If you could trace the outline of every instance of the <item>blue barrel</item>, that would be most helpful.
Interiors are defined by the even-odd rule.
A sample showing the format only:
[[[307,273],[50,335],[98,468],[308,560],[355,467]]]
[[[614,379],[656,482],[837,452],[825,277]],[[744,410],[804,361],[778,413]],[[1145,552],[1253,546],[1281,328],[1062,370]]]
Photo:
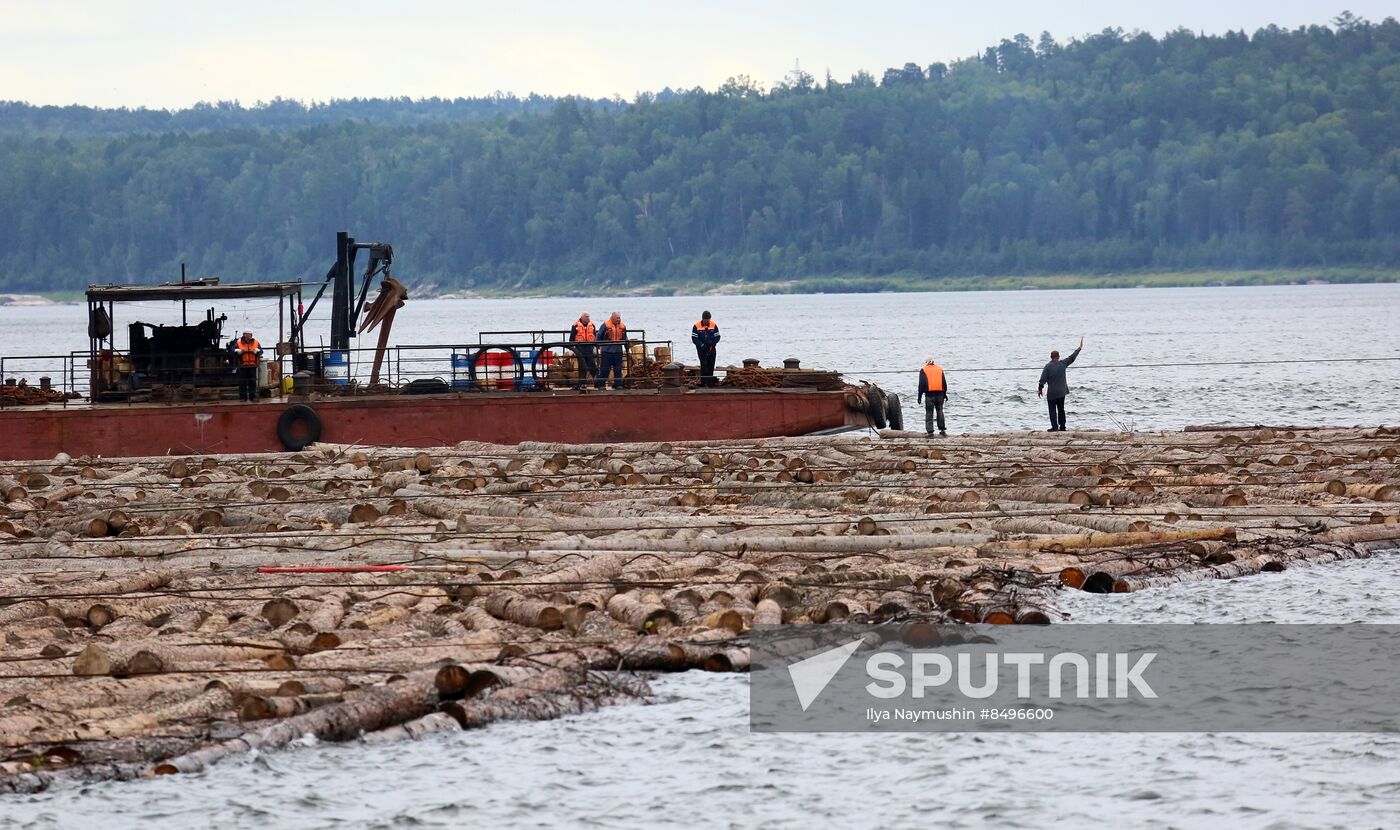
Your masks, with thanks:
[[[472,356],[469,352],[455,352],[451,354],[452,387],[459,389],[468,389],[472,387],[472,382],[470,378],[470,367]]]
[[[348,351],[326,351],[322,363],[323,377],[332,383],[340,385],[345,385],[349,383],[350,374],[349,357]]]

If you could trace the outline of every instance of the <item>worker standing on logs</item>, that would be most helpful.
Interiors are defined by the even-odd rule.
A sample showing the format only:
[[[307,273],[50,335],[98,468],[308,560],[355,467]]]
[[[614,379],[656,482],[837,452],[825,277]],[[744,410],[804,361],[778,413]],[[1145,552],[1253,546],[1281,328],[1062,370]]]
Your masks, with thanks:
[[[251,331],[244,331],[241,338],[234,345],[238,356],[239,392],[241,401],[257,401],[257,370],[262,351],[260,344],[253,336]]]
[[[592,324],[589,313],[585,310],[571,326],[569,341],[579,344],[575,350],[579,360],[579,387],[584,386],[588,378],[596,378],[598,371],[593,344],[597,339],[596,325]]]
[[[599,340],[602,341],[599,371],[595,383],[596,389],[603,389],[611,373],[614,387],[619,389],[622,385],[623,348],[628,338],[626,326],[622,321],[619,312],[614,310],[599,332]]]
[[[1048,392],[1048,405],[1051,424],[1050,432],[1066,431],[1065,399],[1069,391],[1067,383],[1066,370],[1076,359],[1085,344],[1082,336],[1079,346],[1073,353],[1062,361],[1057,350],[1051,352],[1051,361],[1044,366],[1038,385],[1037,396],[1040,397]]]
[[[696,348],[700,365],[702,387],[715,387],[717,383],[714,372],[717,355],[717,345],[721,337],[717,324],[713,322],[711,312],[705,309],[700,320],[693,326],[691,337]]]
[[[944,416],[944,407],[947,397],[947,386],[946,375],[942,367],[936,363],[933,357],[925,357],[925,363],[920,372],[918,392],[918,400],[926,406],[926,432],[929,437],[934,436],[935,420],[940,437],[946,437],[946,426]]]

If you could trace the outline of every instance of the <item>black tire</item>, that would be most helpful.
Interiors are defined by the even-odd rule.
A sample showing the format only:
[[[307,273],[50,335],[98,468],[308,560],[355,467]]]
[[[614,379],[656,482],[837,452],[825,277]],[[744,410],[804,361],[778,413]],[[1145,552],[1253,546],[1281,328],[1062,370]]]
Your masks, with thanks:
[[[578,364],[580,377],[575,381],[575,385],[583,385],[592,382],[593,378],[583,376],[583,363],[579,346],[573,342],[558,342],[544,344],[534,351],[531,357],[531,367],[530,374],[536,389],[547,389],[549,385],[549,370],[547,366],[541,374],[540,357],[544,352],[554,350],[573,352],[575,359]]]
[[[885,394],[877,387],[872,386],[869,393],[870,409],[870,415],[874,426],[878,429],[884,429],[888,426]]]
[[[886,396],[886,403],[887,417],[890,428],[901,432],[904,428],[901,400],[897,394],[892,393]]]
[[[314,408],[304,404],[295,404],[286,408],[279,417],[276,427],[277,437],[286,450],[294,452],[304,449],[320,439],[323,426]]]
[[[402,389],[402,394],[413,395],[436,394],[445,394],[451,392],[451,386],[441,378],[420,378],[412,381]]]

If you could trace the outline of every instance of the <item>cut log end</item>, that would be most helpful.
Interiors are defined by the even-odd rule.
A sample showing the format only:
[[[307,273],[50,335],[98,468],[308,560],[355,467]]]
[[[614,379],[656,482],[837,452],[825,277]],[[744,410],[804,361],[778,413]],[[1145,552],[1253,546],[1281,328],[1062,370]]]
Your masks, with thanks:
[[[261,615],[274,627],[281,627],[296,618],[300,611],[296,603],[286,598],[276,598],[265,603],[261,610]]]

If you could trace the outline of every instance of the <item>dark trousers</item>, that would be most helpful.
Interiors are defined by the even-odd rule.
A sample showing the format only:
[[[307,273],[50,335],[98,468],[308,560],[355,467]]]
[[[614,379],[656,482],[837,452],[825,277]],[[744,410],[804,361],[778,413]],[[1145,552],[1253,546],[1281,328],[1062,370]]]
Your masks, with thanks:
[[[590,345],[579,345],[576,351],[579,362],[579,385],[583,386],[589,379],[595,379],[598,374],[598,369],[594,346]]]
[[[945,397],[939,394],[926,394],[925,399],[926,414],[925,418],[926,432],[931,435],[935,430],[935,421],[939,433],[946,433],[946,426],[944,418],[944,409]]]
[[[623,355],[620,348],[605,348],[601,355],[599,370],[594,386],[599,389],[603,388],[611,373],[614,380],[614,386],[619,388],[622,384],[622,377]]]
[[[717,350],[713,348],[707,348],[703,346],[697,346],[697,353],[700,365],[701,385],[707,387],[718,386],[714,373],[717,356]]]
[[[239,371],[239,387],[240,401],[256,401],[258,396],[257,383],[257,366],[240,366]]]
[[[1051,428],[1063,431],[1066,427],[1065,404],[1065,397],[1048,398],[1048,406],[1051,425]]]

